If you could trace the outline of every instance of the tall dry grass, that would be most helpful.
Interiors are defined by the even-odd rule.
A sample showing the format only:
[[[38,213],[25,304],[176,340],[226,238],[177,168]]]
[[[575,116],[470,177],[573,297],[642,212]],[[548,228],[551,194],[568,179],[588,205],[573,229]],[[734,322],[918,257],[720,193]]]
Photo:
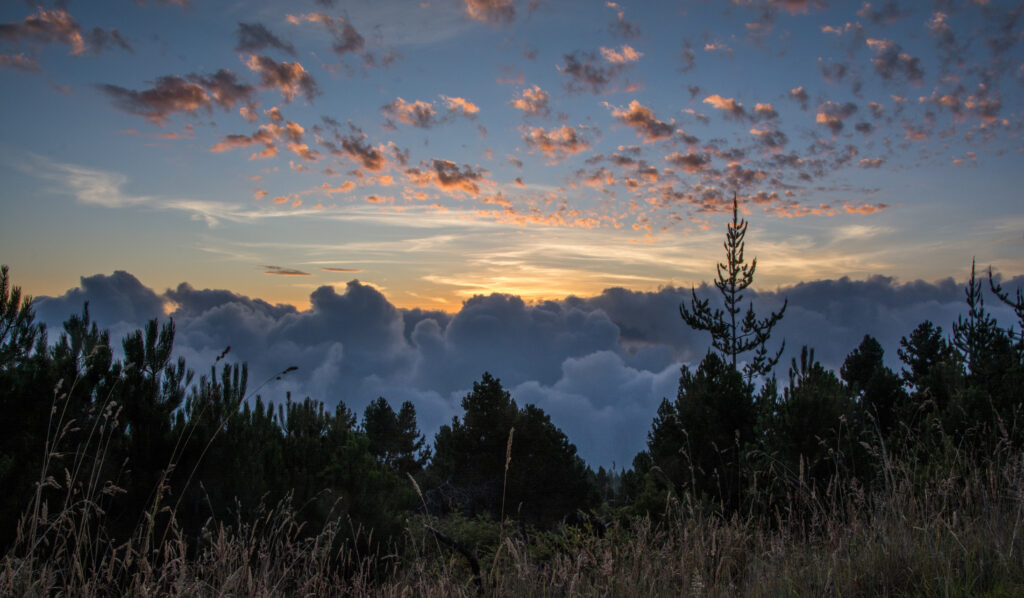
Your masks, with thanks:
[[[263,509],[249,521],[208,521],[198,539],[183,536],[162,486],[155,491],[150,510],[127,541],[115,541],[106,531],[106,506],[123,490],[99,477],[111,431],[116,427],[117,410],[107,404],[83,445],[63,453],[59,446],[75,422],[65,420],[55,397],[50,435],[36,493],[18,525],[17,543],[0,560],[0,595],[11,596],[636,596],[1024,596],[1024,453],[1002,448],[982,465],[955,452],[945,461],[948,475],[919,479],[919,465],[909,460],[883,460],[885,484],[870,493],[847,481],[844,491],[825,496],[811,486],[794,483],[788,506],[770,516],[724,516],[703,510],[685,498],[671,500],[663,517],[618,517],[605,531],[567,526],[551,532],[526,531],[512,522],[474,522],[476,535],[466,535],[467,524],[422,513],[409,516],[403,539],[370,555],[357,548],[375,543],[343,540],[366,533],[338,517],[313,536],[306,532],[289,500]],[[454,544],[472,553],[482,568],[478,578]]]

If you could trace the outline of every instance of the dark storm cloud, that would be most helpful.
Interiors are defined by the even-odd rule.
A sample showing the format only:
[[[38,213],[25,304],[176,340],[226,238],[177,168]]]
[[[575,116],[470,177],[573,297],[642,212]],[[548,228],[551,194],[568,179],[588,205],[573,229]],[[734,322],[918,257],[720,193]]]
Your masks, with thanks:
[[[62,329],[61,325],[70,315],[82,313],[84,304],[88,303],[90,317],[104,327],[111,328],[112,335],[126,333],[134,326],[140,326],[151,319],[165,317],[165,299],[144,285],[130,273],[119,270],[108,276],[100,274],[80,277],[80,286],[69,290],[59,297],[39,297],[34,303],[37,319],[48,324],[51,341],[55,340]],[[111,340],[112,344],[119,345],[120,337],[114,336]]]
[[[257,53],[267,48],[274,48],[285,52],[293,56],[296,54],[294,45],[290,42],[283,40],[275,35],[264,25],[260,23],[247,23],[239,22],[237,33],[238,41],[235,49],[240,52],[251,53]]]
[[[341,400],[358,412],[379,395],[392,401],[413,400],[427,437],[458,412],[458,401],[485,370],[499,377],[520,403],[534,403],[546,411],[592,465],[628,464],[643,444],[661,397],[674,397],[681,362],[695,365],[708,351],[708,335],[689,330],[678,317],[678,305],[689,298],[690,289],[666,288],[653,293],[611,288],[596,296],[530,304],[515,296],[495,294],[468,299],[457,313],[397,309],[375,288],[352,280],[340,294],[331,287],[321,287],[310,295],[311,307],[303,312],[221,290],[197,290],[186,284],[158,295],[125,272],[82,278],[81,286],[55,298],[39,298],[36,311],[53,331],[86,300],[100,327],[113,327],[114,340],[152,318],[164,318],[165,306],[170,304],[177,331],[175,347],[193,369],[205,370],[228,345],[232,358],[249,363],[252,386],[271,378],[260,394],[279,401],[286,390],[333,404]],[[784,381],[789,360],[807,344],[826,367],[837,369],[866,333],[875,336],[886,351],[886,361],[896,368],[898,340],[927,318],[949,332],[951,323],[964,312],[962,285],[952,281],[898,283],[891,278],[873,277],[863,281],[844,279],[806,282],[772,291],[746,292],[760,314],[779,309],[786,298],[789,306],[772,339],[775,347],[785,338],[787,351],[775,373]],[[1004,326],[1016,322],[1010,310],[991,299],[986,305]],[[721,307],[715,288],[703,285],[695,289],[698,297],[711,299],[711,308]],[[1024,275],[1002,282],[1011,293],[1024,285]],[[300,367],[280,382],[272,381],[276,373],[291,365]]]

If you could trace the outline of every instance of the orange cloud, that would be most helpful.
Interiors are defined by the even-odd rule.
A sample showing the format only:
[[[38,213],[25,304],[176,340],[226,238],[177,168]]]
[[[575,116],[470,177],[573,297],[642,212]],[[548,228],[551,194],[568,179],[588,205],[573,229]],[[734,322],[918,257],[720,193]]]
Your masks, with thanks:
[[[668,123],[657,120],[650,109],[640,104],[636,99],[629,104],[628,110],[620,108],[612,108],[612,116],[616,118],[621,122],[635,129],[636,133],[647,142],[670,138],[674,132],[675,120]],[[604,103],[606,107],[611,107],[608,103]]]
[[[739,117],[745,115],[743,105],[732,98],[725,98],[718,94],[714,94],[705,98],[702,102],[710,105],[714,108],[724,111],[728,116]]]
[[[400,97],[385,105],[382,109],[386,115],[402,123],[421,128],[429,128],[437,123],[437,112],[432,103],[418,100],[412,102],[408,102]]]
[[[619,50],[612,48],[601,47],[600,52],[603,58],[609,63],[621,65],[638,61],[644,55],[630,46],[623,44]]]
[[[590,149],[590,145],[584,138],[582,131],[564,124],[563,127],[547,130],[541,127],[530,127],[526,129],[526,133],[523,138],[527,145],[540,151],[552,161],[557,161],[567,156]]]
[[[481,192],[480,185],[495,186],[494,182],[486,178],[487,171],[478,167],[464,165],[460,168],[458,164],[449,160],[433,159],[429,165],[423,164],[419,167],[406,168],[405,175],[408,181],[417,186],[433,186],[446,191],[473,196],[478,196]]]
[[[331,187],[329,183],[323,183],[320,187],[326,194],[331,195],[341,193],[346,193],[352,190],[356,187],[355,183],[351,181],[345,181],[345,182],[336,187]]]
[[[684,155],[677,152],[665,157],[665,160],[674,165],[681,168],[688,174],[696,174],[702,171],[710,168],[710,158],[705,154],[697,154],[692,150]]]
[[[245,63],[248,68],[260,75],[262,85],[266,88],[279,89],[286,102],[291,102],[296,95],[303,94],[308,101],[319,94],[319,89],[314,79],[299,62],[277,62],[268,57],[250,54]]]
[[[884,203],[871,204],[863,203],[856,204],[844,203],[843,207],[847,212],[852,214],[869,215],[877,213],[888,208],[888,205]]]
[[[546,115],[550,114],[550,110],[548,106],[549,98],[549,94],[536,85],[532,87],[522,90],[520,97],[515,99],[510,103],[513,107],[522,111],[528,115]]]
[[[466,14],[471,18],[477,21],[493,25],[512,22],[515,18],[515,8],[512,0],[465,0],[466,10]]]
[[[11,68],[28,72],[38,72],[40,69],[38,62],[28,57],[23,54],[11,55],[0,54],[0,68]]]
[[[473,103],[461,97],[452,97],[441,95],[441,97],[445,102],[449,110],[454,111],[461,112],[463,115],[472,117],[479,113],[479,107]]]

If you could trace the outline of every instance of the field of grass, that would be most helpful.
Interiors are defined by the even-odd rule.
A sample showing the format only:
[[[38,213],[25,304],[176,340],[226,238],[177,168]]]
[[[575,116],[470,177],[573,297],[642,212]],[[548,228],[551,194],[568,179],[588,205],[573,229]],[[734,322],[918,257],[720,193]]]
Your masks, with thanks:
[[[20,522],[17,544],[0,560],[0,596],[25,596],[777,596],[1024,596],[1024,454],[1006,451],[980,467],[954,460],[947,476],[915,481],[911,464],[889,465],[886,488],[867,493],[855,487],[821,493],[795,483],[786,509],[779,509],[771,516],[722,516],[672,495],[654,518],[609,508],[599,514],[609,525],[564,526],[544,532],[521,528],[513,517],[502,522],[410,512],[402,539],[364,554],[359,546],[373,546],[372,531],[350,529],[347,520],[337,518],[316,534],[308,534],[288,501],[265,509],[249,521],[209,521],[199,539],[186,539],[176,525],[171,501],[154,500],[154,507],[127,542],[113,542],[105,530],[104,504],[119,488],[69,471],[43,477],[37,495]],[[63,508],[53,509],[39,496],[63,494]],[[466,553],[480,563],[477,576]]]

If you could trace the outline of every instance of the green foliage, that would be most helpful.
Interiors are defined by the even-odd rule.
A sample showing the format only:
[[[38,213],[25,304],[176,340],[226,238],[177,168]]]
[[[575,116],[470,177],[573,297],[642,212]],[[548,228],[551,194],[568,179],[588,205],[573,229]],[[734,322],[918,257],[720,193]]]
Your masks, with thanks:
[[[889,438],[898,427],[902,414],[908,411],[908,397],[903,389],[899,376],[883,363],[884,352],[878,341],[866,334],[861,343],[845,360],[841,368],[840,373],[854,397],[858,400],[860,409],[871,421],[861,423],[865,428],[877,432],[883,438]]]
[[[674,404],[663,399],[648,438],[648,453],[659,470],[671,483],[676,492],[689,492],[701,499],[719,503],[728,511],[739,506],[741,490],[739,472],[746,445],[754,441],[754,431],[757,421],[757,413],[752,394],[752,385],[734,368],[715,353],[708,353],[693,374],[685,365],[681,373],[678,395]]]
[[[510,395],[501,385],[499,380],[486,373],[463,400],[464,418],[455,417],[450,425],[442,426],[435,438],[434,455],[429,473],[435,488],[429,494],[439,496],[440,507],[457,509],[468,515],[487,514],[498,518],[503,502],[511,507],[506,511],[515,513],[530,523],[549,525],[577,509],[590,507],[596,499],[596,490],[590,480],[586,466],[576,453],[576,449],[543,411],[531,404],[520,410]],[[514,438],[510,438],[510,431],[515,428]]]
[[[43,332],[42,327],[35,323],[31,297],[22,297],[20,287],[10,287],[9,268],[4,264],[0,269],[0,371],[21,366],[28,357],[35,344],[36,340]]]
[[[369,452],[383,465],[402,475],[413,475],[419,473],[424,467],[429,459],[429,451],[426,447],[426,440],[417,429],[415,405],[408,401],[403,402],[397,415],[385,398],[381,397],[369,404],[364,412],[363,428],[369,439]]]
[[[699,300],[692,288],[690,307],[682,303],[679,308],[681,317],[691,328],[709,332],[712,337],[712,346],[736,369],[738,356],[754,350],[752,360],[743,368],[748,380],[768,373],[777,363],[785,346],[784,341],[774,356],[768,352],[767,343],[774,328],[784,315],[788,300],[778,312],[772,312],[764,319],[757,318],[751,302],[742,318],[738,320],[742,310],[743,291],[752,284],[756,266],[756,258],[748,265],[744,259],[744,239],[747,228],[747,221],[738,219],[737,199],[734,193],[732,222],[728,224],[725,244],[726,262],[718,264],[715,285],[722,297],[725,309],[710,309],[709,300]]]
[[[846,476],[856,464],[856,405],[841,382],[834,373],[824,368],[814,357],[814,352],[805,346],[802,350],[799,362],[794,357],[789,373],[789,386],[784,389],[783,398],[777,409],[770,435],[766,440],[767,450],[783,463],[790,473],[796,473],[800,482],[824,486],[835,476]]]

